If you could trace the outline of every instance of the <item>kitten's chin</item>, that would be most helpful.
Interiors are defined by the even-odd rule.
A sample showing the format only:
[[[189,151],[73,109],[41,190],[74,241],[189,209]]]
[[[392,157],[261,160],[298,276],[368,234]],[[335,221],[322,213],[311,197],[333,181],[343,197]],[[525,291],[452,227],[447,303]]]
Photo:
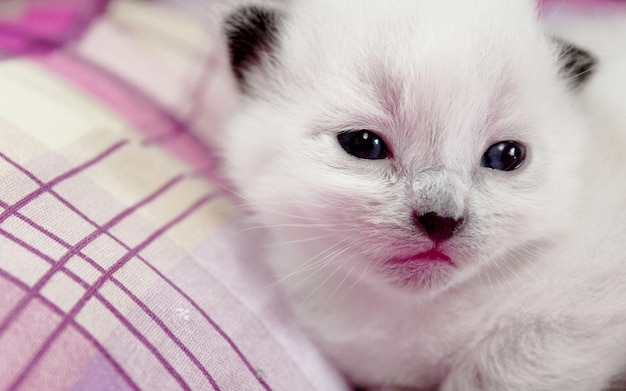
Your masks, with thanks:
[[[382,272],[386,280],[396,287],[406,290],[417,291],[429,290],[435,288],[440,288],[448,283],[457,269],[455,264],[449,256],[436,250],[431,250],[414,255],[393,258],[381,265]]]

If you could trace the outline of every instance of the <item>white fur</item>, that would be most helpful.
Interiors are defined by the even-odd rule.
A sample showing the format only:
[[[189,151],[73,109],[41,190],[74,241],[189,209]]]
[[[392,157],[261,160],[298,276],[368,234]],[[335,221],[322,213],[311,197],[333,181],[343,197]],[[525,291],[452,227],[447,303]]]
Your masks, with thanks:
[[[604,112],[600,128],[584,118],[595,119],[577,100],[607,95],[592,84],[577,97],[557,76],[556,56],[535,16],[534,2],[517,0],[393,0],[298,0],[287,8],[275,61],[264,64],[249,75],[250,94],[242,97],[241,108],[224,135],[224,152],[228,173],[254,210],[257,224],[270,228],[273,238],[271,261],[296,314],[333,362],[355,383],[372,387],[426,389],[441,384],[441,390],[601,390],[626,372],[626,193],[624,159],[626,129],[609,129],[607,124],[624,124],[623,118],[610,122],[606,117],[620,112]],[[443,248],[457,265],[394,269],[385,262],[393,257],[415,254],[431,247],[430,241],[411,224],[413,209],[467,217],[464,226]],[[367,128],[383,135],[393,149],[394,159],[378,161],[359,160],[347,154],[336,141],[337,132]],[[480,157],[491,143],[512,138],[528,145],[528,158],[520,170],[504,172],[480,168]]]

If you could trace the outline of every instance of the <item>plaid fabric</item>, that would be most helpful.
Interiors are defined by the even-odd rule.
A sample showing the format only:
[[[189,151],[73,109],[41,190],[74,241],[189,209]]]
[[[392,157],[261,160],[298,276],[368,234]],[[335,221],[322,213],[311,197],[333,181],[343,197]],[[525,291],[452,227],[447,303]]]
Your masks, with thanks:
[[[206,20],[168,3],[132,1],[4,1],[0,7],[0,153],[0,390],[125,390],[342,390],[346,387],[301,334],[285,312],[275,291],[266,289],[270,282],[259,258],[259,243],[236,222],[236,211],[215,171],[216,162],[211,150],[199,143],[188,130],[208,132],[232,98],[217,77],[222,70]]]

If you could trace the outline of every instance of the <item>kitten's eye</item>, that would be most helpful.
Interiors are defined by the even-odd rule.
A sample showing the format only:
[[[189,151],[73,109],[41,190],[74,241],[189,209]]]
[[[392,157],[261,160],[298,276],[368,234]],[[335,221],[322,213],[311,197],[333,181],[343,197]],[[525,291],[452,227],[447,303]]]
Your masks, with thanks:
[[[511,171],[520,167],[525,159],[526,149],[522,144],[514,141],[503,141],[495,144],[488,148],[482,157],[481,166],[493,169],[505,171]]]
[[[377,160],[390,158],[391,154],[387,146],[381,137],[371,131],[363,130],[355,131],[340,133],[337,137],[339,143],[345,151],[354,156],[362,159]]]

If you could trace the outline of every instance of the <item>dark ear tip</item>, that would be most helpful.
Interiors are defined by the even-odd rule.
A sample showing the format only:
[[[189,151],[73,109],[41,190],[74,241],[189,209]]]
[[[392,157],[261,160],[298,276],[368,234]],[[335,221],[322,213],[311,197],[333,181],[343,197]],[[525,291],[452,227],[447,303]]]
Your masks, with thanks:
[[[276,43],[278,31],[279,16],[279,12],[273,9],[264,7],[251,5],[242,7],[231,13],[224,21],[224,34],[227,41],[230,63],[234,74],[241,85],[245,80],[245,73],[253,66],[257,64],[262,60],[262,56],[271,52]]]
[[[579,47],[558,38],[555,38],[559,51],[559,59],[560,71],[564,79],[574,88],[579,88],[587,82],[593,74],[597,65],[597,59],[589,52]]]

